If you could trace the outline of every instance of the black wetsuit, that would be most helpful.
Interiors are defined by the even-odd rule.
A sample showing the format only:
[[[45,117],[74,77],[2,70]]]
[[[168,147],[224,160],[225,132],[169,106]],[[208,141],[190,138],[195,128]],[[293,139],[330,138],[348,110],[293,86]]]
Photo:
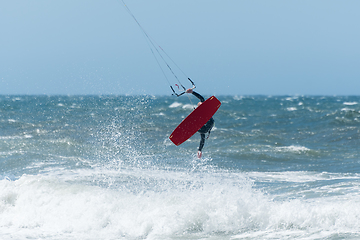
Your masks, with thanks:
[[[212,117],[205,125],[198,130],[201,136],[201,139],[200,144],[198,150],[201,151],[204,146],[205,140],[205,134],[208,133],[210,134],[210,132],[214,125],[214,120]],[[192,94],[196,97],[202,102],[206,101],[205,100],[201,95],[194,91],[193,92]]]

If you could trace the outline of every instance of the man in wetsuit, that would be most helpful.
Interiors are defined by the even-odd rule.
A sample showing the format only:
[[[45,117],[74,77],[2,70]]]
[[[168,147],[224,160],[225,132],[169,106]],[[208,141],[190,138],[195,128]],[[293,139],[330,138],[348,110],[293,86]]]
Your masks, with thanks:
[[[210,134],[210,132],[214,125],[214,120],[212,117],[207,123],[198,130],[201,136],[200,144],[198,149],[198,153],[197,154],[198,158],[201,158],[202,154],[202,150],[204,146],[205,140],[205,134],[208,133]],[[201,95],[191,89],[191,88],[186,90],[186,93],[191,93],[201,101],[196,105],[200,106],[205,100]]]

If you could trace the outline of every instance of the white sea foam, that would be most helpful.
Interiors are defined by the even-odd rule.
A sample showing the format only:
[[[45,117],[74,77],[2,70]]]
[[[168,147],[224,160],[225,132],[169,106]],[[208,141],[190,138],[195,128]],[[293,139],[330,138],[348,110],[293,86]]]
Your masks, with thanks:
[[[166,114],[162,112],[158,112],[160,113],[155,113],[151,115],[158,116],[166,116]]]
[[[346,174],[322,172],[322,173],[311,172],[297,171],[284,171],[282,172],[250,172],[246,173],[246,176],[252,179],[257,179],[257,181],[266,182],[286,182],[301,183],[321,181],[331,181],[335,180],[338,182],[346,182],[346,180],[360,180],[360,174]]]
[[[292,236],[296,238],[306,237],[315,238],[320,231],[325,237],[335,233],[344,233],[360,228],[360,208],[357,203],[360,199],[358,195],[348,195],[345,202],[344,197],[324,197],[313,200],[303,200],[299,198],[294,200],[274,201],[275,195],[264,194],[252,187],[252,180],[248,180],[243,173],[230,173],[225,171],[196,173],[155,169],[121,169],[117,171],[103,170],[99,171],[87,170],[71,171],[65,175],[61,172],[40,176],[25,175],[14,181],[5,179],[0,181],[0,237],[22,239],[30,238],[63,239],[134,239],[203,238],[213,234],[226,233],[227,238],[239,239],[244,238],[264,238]],[[299,179],[304,175],[303,181],[326,180],[325,176],[309,176],[302,172],[287,172],[283,173],[263,173],[264,176],[273,177],[287,181]],[[90,185],[84,181],[87,177],[94,181],[113,182],[107,188],[100,185]],[[253,171],[251,178],[255,180],[262,176]]]
[[[182,104],[183,103],[176,102],[172,103],[169,107],[170,108],[176,108],[182,106]]]
[[[342,104],[350,106],[354,105],[357,105],[359,103],[357,102],[345,102]]]
[[[298,109],[295,107],[289,107],[288,106],[287,111],[296,111]]]
[[[25,134],[23,135],[7,136],[0,136],[0,140],[8,140],[12,139],[10,140],[17,139],[25,139],[32,138],[33,136],[29,134]]]
[[[4,180],[0,181],[1,200],[0,205],[0,227],[2,234],[12,234],[11,229],[22,238],[30,236],[34,237],[61,238],[65,232],[69,234],[75,239],[79,237],[103,239],[122,238],[139,238],[156,239],[160,236],[170,236],[185,232],[211,232],[215,230],[227,229],[231,230],[235,226],[225,218],[238,213],[231,211],[237,209],[237,200],[246,201],[245,196],[254,195],[245,185],[237,183],[238,187],[231,193],[238,196],[231,197],[230,192],[221,184],[217,184],[212,178],[207,182],[199,181],[184,173],[149,171],[125,171],[117,175],[125,181],[141,179],[137,184],[124,185],[112,188],[103,188],[81,184],[75,184],[61,180],[61,176],[24,176],[15,181]],[[226,208],[226,203],[231,203],[230,209]],[[241,181],[245,180],[240,177]]]
[[[193,110],[196,106],[192,104],[185,104],[185,106],[184,104],[182,108],[185,109],[189,109]]]
[[[292,101],[297,99],[297,97],[288,97],[284,100],[288,101]]]
[[[298,146],[290,145],[292,146],[288,146],[276,147],[276,151],[283,152],[305,152],[310,150],[310,149],[303,146]]]
[[[233,98],[235,100],[239,101],[244,99],[246,97],[242,96],[235,95]]]
[[[341,111],[345,111],[346,112],[350,111],[354,111],[354,109],[346,108],[342,108]]]

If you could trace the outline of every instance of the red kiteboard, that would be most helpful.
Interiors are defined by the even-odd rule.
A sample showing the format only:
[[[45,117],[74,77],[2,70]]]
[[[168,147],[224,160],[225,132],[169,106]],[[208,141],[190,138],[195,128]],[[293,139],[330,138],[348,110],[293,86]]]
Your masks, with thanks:
[[[184,142],[196,133],[202,126],[206,124],[209,119],[214,115],[222,103],[214,96],[212,96],[201,104],[201,105],[191,112],[177,127],[172,133],[169,138],[177,147]]]

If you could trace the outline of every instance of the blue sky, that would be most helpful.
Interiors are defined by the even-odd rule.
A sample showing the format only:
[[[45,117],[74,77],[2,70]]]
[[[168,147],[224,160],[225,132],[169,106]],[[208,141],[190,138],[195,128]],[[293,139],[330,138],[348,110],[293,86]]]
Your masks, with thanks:
[[[278,0],[236,0],[229,1],[191,0],[125,0],[126,4],[146,31],[166,52],[187,75],[195,81],[199,93],[221,95],[251,95],[255,94],[276,95],[359,95],[360,83],[360,1],[304,0],[300,1]],[[0,10],[0,94],[134,94],[171,95],[171,90],[154,58],[142,32],[128,13],[120,0],[53,0],[14,0],[8,1],[2,0]],[[181,81],[186,87],[190,87],[186,79]],[[177,83],[170,78],[171,83]]]

